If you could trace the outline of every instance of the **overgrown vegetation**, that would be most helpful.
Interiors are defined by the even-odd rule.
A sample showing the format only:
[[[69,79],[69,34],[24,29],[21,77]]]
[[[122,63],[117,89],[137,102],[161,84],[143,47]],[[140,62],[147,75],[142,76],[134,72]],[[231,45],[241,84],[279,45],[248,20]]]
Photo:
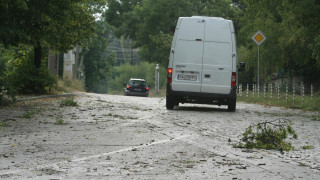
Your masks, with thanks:
[[[55,87],[56,82],[56,78],[50,74],[47,68],[47,56],[49,50],[57,52],[58,51],[65,52],[73,48],[78,45],[84,48],[90,44],[92,36],[94,36],[96,28],[96,23],[94,13],[104,5],[105,1],[101,0],[85,1],[73,1],[69,0],[61,1],[45,1],[41,0],[25,1],[13,1],[5,0],[0,3],[0,74],[0,106],[7,105],[15,101],[16,94],[46,94]]]
[[[73,107],[78,106],[78,104],[74,99],[74,97],[69,97],[65,99],[60,102],[60,107],[70,106]]]
[[[41,66],[40,68],[36,68],[33,63],[32,57],[34,56],[32,49],[28,46],[22,46],[22,45],[17,48],[12,48],[9,50],[4,48],[0,45],[1,54],[0,55],[0,105],[8,105],[15,101],[15,96],[18,94],[45,94],[49,92],[49,89],[56,87],[56,78],[52,75],[49,72],[45,65]]]
[[[20,94],[43,94],[47,93],[49,88],[53,88],[57,83],[55,77],[49,73],[49,71],[45,65],[41,66],[40,68],[36,68],[33,63],[32,57],[34,56],[32,49],[27,46],[24,46],[16,51],[15,58],[7,62],[7,76],[8,80],[13,88]]]
[[[280,121],[264,122],[259,123],[256,125],[250,125],[243,134],[243,136],[240,143],[234,146],[234,147],[241,148],[246,148],[250,149],[254,148],[259,149],[264,149],[271,150],[271,149],[283,151],[288,151],[294,149],[294,148],[291,144],[291,143],[284,141],[289,137],[287,136],[291,136],[293,139],[297,139],[297,135],[295,131],[289,123],[284,121],[278,120]]]

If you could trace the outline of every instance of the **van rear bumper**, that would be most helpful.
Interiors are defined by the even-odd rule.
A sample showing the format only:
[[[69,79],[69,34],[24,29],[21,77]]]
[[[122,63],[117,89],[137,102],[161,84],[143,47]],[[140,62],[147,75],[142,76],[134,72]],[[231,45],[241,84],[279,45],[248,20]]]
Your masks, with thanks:
[[[237,87],[235,86],[231,87],[230,93],[228,94],[207,93],[190,92],[180,91],[173,91],[170,84],[168,82],[167,87],[167,96],[173,96],[177,102],[182,103],[187,103],[206,104],[226,105],[227,105],[232,101],[236,101],[236,93]]]

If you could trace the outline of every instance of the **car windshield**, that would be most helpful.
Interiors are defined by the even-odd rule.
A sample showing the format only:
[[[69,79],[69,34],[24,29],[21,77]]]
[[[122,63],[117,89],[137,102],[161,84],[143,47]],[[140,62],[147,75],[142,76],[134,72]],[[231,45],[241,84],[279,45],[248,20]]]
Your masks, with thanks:
[[[130,85],[144,86],[146,85],[145,81],[136,80],[132,80],[131,82],[130,80]]]

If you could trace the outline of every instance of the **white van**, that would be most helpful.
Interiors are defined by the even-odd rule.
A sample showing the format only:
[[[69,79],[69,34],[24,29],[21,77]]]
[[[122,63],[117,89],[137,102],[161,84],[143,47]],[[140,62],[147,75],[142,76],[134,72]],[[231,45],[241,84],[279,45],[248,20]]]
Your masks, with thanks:
[[[228,111],[235,111],[236,107],[237,70],[237,56],[235,35],[234,28],[232,21],[216,17],[204,17],[194,16],[192,17],[180,17],[178,21],[172,43],[170,54],[168,69],[166,105],[167,109],[172,109],[180,103],[217,104],[215,105],[228,105]]]

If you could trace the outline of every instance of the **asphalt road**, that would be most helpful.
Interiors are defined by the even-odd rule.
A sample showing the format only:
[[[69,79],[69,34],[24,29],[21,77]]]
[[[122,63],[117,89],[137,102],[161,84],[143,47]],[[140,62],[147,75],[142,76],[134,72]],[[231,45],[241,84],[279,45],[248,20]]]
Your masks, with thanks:
[[[121,96],[81,93],[74,99],[78,102],[78,107],[60,107],[62,99],[58,98],[35,99],[31,101],[23,101],[14,106],[0,109],[0,170],[0,179],[169,179],[320,179],[320,122],[311,119],[316,113],[241,103],[237,103],[237,112],[227,112],[226,107],[185,104],[173,110],[165,110],[165,98],[153,98]],[[282,120],[291,122],[298,135],[298,140],[288,139],[296,149],[282,154],[278,151],[270,150],[250,150],[235,148],[231,145],[238,143],[247,127],[260,122]],[[313,148],[305,150],[301,147],[307,145]]]

